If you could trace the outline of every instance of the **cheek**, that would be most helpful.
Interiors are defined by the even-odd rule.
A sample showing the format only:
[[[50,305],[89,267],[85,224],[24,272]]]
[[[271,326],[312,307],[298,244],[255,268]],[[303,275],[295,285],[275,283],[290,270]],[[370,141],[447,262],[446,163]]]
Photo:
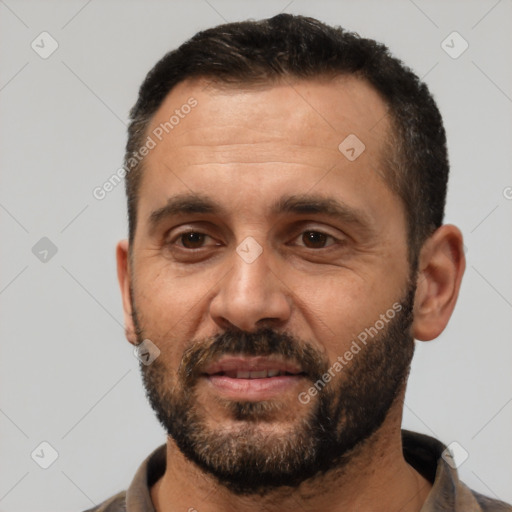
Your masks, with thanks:
[[[144,337],[148,338],[156,344],[165,358],[174,361],[181,357],[184,349],[182,340],[191,334],[191,326],[196,320],[200,289],[200,286],[184,286],[184,279],[170,277],[170,272],[163,269],[153,269],[146,267],[137,277],[134,289],[134,300],[138,321]]]
[[[157,325],[161,323],[168,326],[172,324],[179,325],[182,320],[186,321],[188,312],[192,312],[211,286],[210,279],[206,274],[188,275],[182,275],[161,256],[157,256],[154,262],[150,262],[140,265],[140,271],[136,278],[135,295],[136,307],[143,312],[145,318],[149,319]]]
[[[382,275],[364,276],[347,271],[334,273],[323,277],[302,275],[296,286],[292,287],[297,313],[297,326],[305,322],[303,333],[311,333],[311,339],[317,342],[331,362],[346,352],[355,338],[367,328],[372,327],[401,297],[401,290],[395,278],[395,283],[383,271]]]

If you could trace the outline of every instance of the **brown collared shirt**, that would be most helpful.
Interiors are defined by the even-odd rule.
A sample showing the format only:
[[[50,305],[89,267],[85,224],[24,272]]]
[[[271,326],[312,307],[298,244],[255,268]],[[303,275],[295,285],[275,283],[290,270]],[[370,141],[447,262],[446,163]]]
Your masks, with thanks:
[[[512,512],[512,507],[504,502],[489,498],[469,489],[466,485],[459,480],[457,470],[441,456],[446,448],[442,443],[435,439],[425,435],[403,430],[402,435],[404,457],[408,463],[433,484],[432,488],[420,512]],[[164,444],[155,450],[140,466],[129,488],[108,499],[99,505],[84,512],[155,512],[150,495],[150,488],[164,474],[166,466],[166,445]]]

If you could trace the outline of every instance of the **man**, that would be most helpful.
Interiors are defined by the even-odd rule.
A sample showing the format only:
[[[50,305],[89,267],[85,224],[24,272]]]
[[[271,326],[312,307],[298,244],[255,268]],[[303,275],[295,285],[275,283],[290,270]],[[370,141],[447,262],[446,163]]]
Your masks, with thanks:
[[[125,165],[129,220],[129,240],[118,243],[117,257],[128,341],[138,347],[146,395],[168,435],[167,444],[154,451],[140,467],[130,487],[92,510],[97,511],[320,511],[511,511],[512,507],[474,492],[461,483],[445,445],[433,438],[401,430],[403,401],[415,340],[432,340],[444,330],[455,306],[465,265],[461,232],[455,226],[442,224],[448,174],[445,134],[439,112],[425,85],[378,43],[304,17],[282,14],[266,21],[228,24],[200,33],[160,61],[147,76],[131,114]]]

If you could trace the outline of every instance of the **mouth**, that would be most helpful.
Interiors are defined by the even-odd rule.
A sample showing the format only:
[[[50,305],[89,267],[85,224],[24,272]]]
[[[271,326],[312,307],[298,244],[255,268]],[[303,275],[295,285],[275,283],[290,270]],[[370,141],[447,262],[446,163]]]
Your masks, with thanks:
[[[296,363],[265,357],[224,356],[218,361],[208,366],[202,376],[215,391],[228,398],[239,400],[259,401],[271,398],[294,389],[302,379],[306,377],[306,373]]]

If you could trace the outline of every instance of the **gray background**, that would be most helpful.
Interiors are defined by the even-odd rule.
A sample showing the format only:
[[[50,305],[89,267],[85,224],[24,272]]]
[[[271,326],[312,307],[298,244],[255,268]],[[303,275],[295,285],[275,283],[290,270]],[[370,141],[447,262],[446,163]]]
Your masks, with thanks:
[[[447,443],[457,441],[470,455],[458,468],[465,483],[488,495],[512,502],[512,377],[511,373],[512,241],[511,108],[512,104],[511,1],[358,1],[332,2],[274,1],[270,2],[226,1],[42,1],[0,0],[0,153],[1,175],[0,356],[0,511],[80,511],[127,487],[139,463],[166,438],[145,400],[135,357],[124,337],[122,312],[115,271],[114,243],[126,235],[124,191],[120,185],[99,202],[91,192],[111,176],[122,163],[127,115],[145,73],[160,57],[199,30],[227,21],[271,16],[283,10],[314,16],[384,42],[428,83],[438,102],[447,128],[452,169],[446,221],[459,225],[465,236],[468,264],[460,299],[450,324],[439,340],[418,344],[406,400],[404,427],[434,435]],[[48,59],[42,59],[30,46],[42,31],[48,31],[60,46]],[[57,460],[45,471],[30,456],[43,440],[59,453]],[[455,30],[469,43],[469,48],[455,60],[440,45]],[[43,263],[31,250],[42,237],[48,237],[58,250]],[[50,453],[39,451],[41,461]]]

